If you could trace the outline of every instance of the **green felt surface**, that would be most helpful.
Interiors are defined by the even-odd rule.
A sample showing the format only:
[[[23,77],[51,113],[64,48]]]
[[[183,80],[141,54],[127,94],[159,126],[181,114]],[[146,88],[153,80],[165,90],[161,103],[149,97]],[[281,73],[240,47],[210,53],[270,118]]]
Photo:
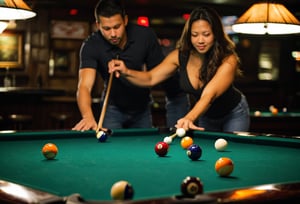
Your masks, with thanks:
[[[70,131],[37,132],[33,133],[29,132],[6,134],[0,134],[0,179],[7,180],[62,196],[79,193],[86,199],[110,200],[110,188],[116,181],[127,180],[133,185],[135,192],[135,199],[153,198],[169,196],[180,194],[180,183],[187,176],[196,176],[202,179],[205,192],[209,192],[270,183],[280,183],[300,181],[300,143],[298,139],[275,138],[259,136],[238,136],[230,134],[202,132],[194,134],[194,142],[202,147],[203,153],[199,161],[192,161],[187,157],[186,152],[180,145],[180,138],[175,138],[166,157],[158,157],[153,150],[156,142],[161,141],[168,134],[159,134],[156,129],[147,129],[145,130],[116,130],[112,136],[104,143],[98,143],[93,132],[82,133]],[[230,157],[234,162],[235,168],[230,177],[224,178],[217,175],[214,169],[215,161],[221,157]],[[54,143],[59,147],[59,152],[55,160],[46,160],[41,153],[42,146],[48,142]],[[226,138],[230,144],[225,152],[217,152],[214,148],[215,139],[221,137]]]
[[[251,111],[250,114],[251,116],[260,117],[300,117],[300,112],[296,111],[292,112],[279,112],[276,114],[271,113],[273,112],[267,111],[260,111],[261,116],[260,114],[260,116],[255,116],[255,111]],[[259,111],[258,109],[257,111]]]

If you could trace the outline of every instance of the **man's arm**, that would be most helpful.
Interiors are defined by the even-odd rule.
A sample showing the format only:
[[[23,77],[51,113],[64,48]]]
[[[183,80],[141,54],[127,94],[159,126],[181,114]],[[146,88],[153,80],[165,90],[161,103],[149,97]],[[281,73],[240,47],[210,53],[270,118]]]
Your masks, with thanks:
[[[81,68],[79,72],[79,78],[77,90],[77,102],[80,112],[81,112],[82,120],[77,123],[73,128],[73,130],[78,130],[82,131],[91,129],[96,130],[97,126],[97,123],[94,117],[92,109],[92,99],[91,92],[95,81],[96,75],[96,70],[92,68]]]

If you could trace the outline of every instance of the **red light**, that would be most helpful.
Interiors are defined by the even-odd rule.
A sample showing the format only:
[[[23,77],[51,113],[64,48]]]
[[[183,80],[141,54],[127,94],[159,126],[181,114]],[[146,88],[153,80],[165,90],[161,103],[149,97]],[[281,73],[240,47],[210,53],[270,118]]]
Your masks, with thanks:
[[[149,21],[148,17],[144,16],[139,16],[137,20],[137,24],[142,26],[149,27]]]
[[[188,20],[190,16],[190,14],[183,14],[182,17],[184,20]]]
[[[69,14],[73,16],[78,14],[78,10],[76,9],[71,9],[69,12]]]

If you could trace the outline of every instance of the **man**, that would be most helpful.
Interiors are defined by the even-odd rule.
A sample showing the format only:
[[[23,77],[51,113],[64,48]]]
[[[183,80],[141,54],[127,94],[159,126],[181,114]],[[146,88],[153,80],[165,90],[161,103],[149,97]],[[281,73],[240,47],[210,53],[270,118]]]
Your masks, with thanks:
[[[121,0],[100,0],[95,8],[95,15],[98,31],[94,33],[85,40],[80,51],[80,63],[79,78],[77,94],[77,102],[83,119],[77,123],[73,128],[75,130],[82,130],[97,129],[97,123],[94,117],[91,106],[92,100],[91,93],[96,77],[96,72],[99,72],[104,81],[104,85],[103,97],[105,96],[109,77],[108,70],[108,62],[115,58],[122,59],[131,69],[140,70],[151,69],[162,61],[164,57],[156,36],[152,29],[128,23],[128,17],[125,12],[124,5]],[[150,89],[137,87],[122,79],[114,78],[112,82],[111,90],[107,108],[103,124],[103,127],[112,129],[123,128],[148,128],[152,127],[151,111],[150,105],[151,101]],[[185,114],[189,108],[187,95],[180,91],[177,80],[174,78],[165,84],[168,99],[167,104],[168,126],[174,126],[177,120]]]

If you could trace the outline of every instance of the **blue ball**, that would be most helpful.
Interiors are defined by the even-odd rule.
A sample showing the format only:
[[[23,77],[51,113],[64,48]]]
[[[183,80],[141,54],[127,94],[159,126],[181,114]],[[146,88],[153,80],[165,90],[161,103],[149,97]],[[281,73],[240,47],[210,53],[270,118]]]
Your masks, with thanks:
[[[103,131],[99,131],[97,134],[97,138],[99,142],[105,142],[107,140],[108,136],[108,134],[107,133]]]
[[[192,144],[194,145],[189,146],[186,153],[187,153],[188,157],[192,160],[198,160],[202,155],[202,150],[200,146],[196,144]]]

